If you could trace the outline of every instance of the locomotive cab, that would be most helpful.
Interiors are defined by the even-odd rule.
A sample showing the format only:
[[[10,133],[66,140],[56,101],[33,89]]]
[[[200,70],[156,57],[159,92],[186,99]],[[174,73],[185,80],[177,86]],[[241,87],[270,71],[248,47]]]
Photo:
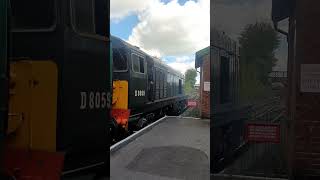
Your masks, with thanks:
[[[18,179],[27,177],[42,177],[59,178],[63,174],[69,174],[75,170],[105,164],[109,161],[107,154],[108,150],[108,132],[107,123],[110,119],[109,112],[111,104],[111,70],[109,58],[109,25],[108,19],[109,7],[107,2],[103,0],[87,1],[67,0],[55,0],[41,1],[37,0],[23,1],[10,0],[8,16],[10,36],[9,41],[10,48],[8,74],[9,81],[8,116],[6,120],[5,135],[4,168],[6,173]],[[20,172],[16,175],[17,168]]]
[[[112,111],[112,115],[116,123],[113,123],[128,131],[129,125],[129,119],[130,115],[134,115],[137,113],[136,108],[142,107],[148,100],[147,97],[147,83],[148,75],[147,62],[146,60],[147,56],[140,52],[138,48],[127,44],[121,40],[113,36],[111,39],[112,44],[113,58],[113,90]]]

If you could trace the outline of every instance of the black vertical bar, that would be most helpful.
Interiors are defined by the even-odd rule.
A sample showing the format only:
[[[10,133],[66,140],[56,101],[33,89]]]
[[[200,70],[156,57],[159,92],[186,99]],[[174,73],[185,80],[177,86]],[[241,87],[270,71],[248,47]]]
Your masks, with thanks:
[[[4,146],[4,140],[6,127],[6,123],[8,116],[8,38],[7,40],[8,35],[7,18],[8,6],[8,2],[7,0],[4,0],[0,1],[0,98],[0,151],[0,158],[1,165],[0,167],[2,172],[2,168],[3,170],[2,158]]]

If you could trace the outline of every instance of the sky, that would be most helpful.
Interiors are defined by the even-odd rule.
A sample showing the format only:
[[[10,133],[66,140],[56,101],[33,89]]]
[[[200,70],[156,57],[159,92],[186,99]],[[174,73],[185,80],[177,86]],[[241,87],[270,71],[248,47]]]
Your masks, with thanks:
[[[159,57],[170,66],[183,73],[190,68],[194,68],[195,53],[200,50],[209,46],[210,40],[210,0],[111,0],[110,4],[111,6],[111,34],[120,38],[140,48],[150,55]],[[215,0],[214,2],[212,23],[214,28],[224,32],[233,39],[237,40],[245,25],[261,20],[271,22],[271,0]],[[287,56],[287,47],[286,38],[280,34],[281,40],[280,48],[274,53],[279,60],[273,70],[286,70]],[[285,30],[287,26],[286,23],[280,27]],[[197,78],[197,83],[199,83],[199,74]]]
[[[110,4],[111,6],[111,34],[120,38],[130,43],[131,44],[139,47],[147,53],[160,58],[171,67],[183,73],[188,69],[195,67],[195,53],[200,50],[209,46],[210,44],[210,0],[111,0]],[[199,74],[196,81],[199,83]]]

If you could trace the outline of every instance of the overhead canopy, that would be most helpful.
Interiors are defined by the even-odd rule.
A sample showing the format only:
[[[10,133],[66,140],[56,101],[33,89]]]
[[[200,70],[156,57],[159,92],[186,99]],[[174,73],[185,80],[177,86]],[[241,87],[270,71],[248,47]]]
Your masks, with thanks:
[[[205,48],[197,52],[196,53],[195,64],[195,68],[199,68],[201,65],[203,61],[203,57],[206,57],[204,56],[209,55],[210,51],[210,47],[206,47],[208,48]]]

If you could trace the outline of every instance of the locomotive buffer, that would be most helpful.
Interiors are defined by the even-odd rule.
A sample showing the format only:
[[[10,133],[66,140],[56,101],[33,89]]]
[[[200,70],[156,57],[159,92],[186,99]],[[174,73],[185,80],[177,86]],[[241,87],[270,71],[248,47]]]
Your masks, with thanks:
[[[157,179],[161,180],[180,179],[209,179],[209,156],[210,152],[209,145],[210,130],[209,127],[210,123],[209,120],[182,117],[166,116],[142,129],[131,136],[114,145],[110,149],[110,179],[114,180],[121,179]]]

